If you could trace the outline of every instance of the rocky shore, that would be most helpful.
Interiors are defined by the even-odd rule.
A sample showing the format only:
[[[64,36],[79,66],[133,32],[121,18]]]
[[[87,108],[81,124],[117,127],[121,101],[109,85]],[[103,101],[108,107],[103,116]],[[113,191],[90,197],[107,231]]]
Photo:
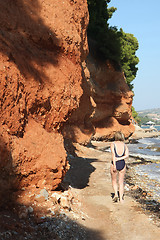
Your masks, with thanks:
[[[134,126],[135,128],[135,130],[131,137],[129,139],[130,142],[133,142],[139,139],[144,138],[151,138],[160,136],[160,132],[155,129],[151,128],[144,129],[136,125]]]
[[[147,215],[160,227],[160,199],[154,197],[153,191],[152,191],[147,187],[148,185],[148,180],[147,176],[138,175],[134,168],[134,167],[142,164],[144,164],[142,165],[151,163],[151,161],[137,158],[130,157],[130,163],[127,164],[126,184],[125,186],[126,190],[126,193],[133,197],[136,201],[140,203],[142,208]]]
[[[127,165],[126,186],[126,190],[128,186],[129,191],[126,193],[133,197],[136,201],[140,203],[142,208],[149,217],[160,227],[160,199],[156,198],[157,199],[154,198],[153,193],[147,186],[147,182],[148,180],[146,176],[138,175],[134,168],[136,166],[143,164],[149,164],[154,162],[154,160],[149,160],[137,157],[130,157],[130,161]],[[147,138],[154,138],[160,136],[160,132],[154,130],[149,128],[145,130],[137,126],[136,128],[135,126],[135,131],[131,138],[129,140],[130,143],[136,143],[138,139]]]

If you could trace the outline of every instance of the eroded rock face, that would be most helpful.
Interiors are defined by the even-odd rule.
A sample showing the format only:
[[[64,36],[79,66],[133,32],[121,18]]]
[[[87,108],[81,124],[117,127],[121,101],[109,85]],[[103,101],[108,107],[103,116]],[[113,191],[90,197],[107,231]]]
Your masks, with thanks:
[[[0,1],[0,24],[1,28],[0,37],[0,104],[1,108],[0,115],[0,131],[1,143],[0,162],[1,168],[0,173],[4,180],[0,180],[2,186],[5,180],[5,190],[9,189],[27,187],[27,185],[34,184],[39,187],[44,184],[46,188],[55,189],[61,181],[67,169],[66,155],[64,147],[63,139],[60,133],[59,129],[72,113],[78,107],[83,91],[81,86],[82,82],[82,68],[81,64],[87,56],[88,48],[86,33],[88,22],[88,17],[87,0],[65,0],[61,3],[57,0],[48,0],[44,1],[38,0],[33,1],[19,0],[15,2],[10,0]],[[40,179],[44,180],[43,184],[41,183]]]
[[[90,117],[91,121],[95,128],[95,133],[93,137],[95,139],[101,139],[108,140],[113,138],[116,131],[122,131],[126,138],[130,136],[134,131],[134,127],[132,123],[132,118],[131,109],[133,96],[133,92],[129,90],[129,88],[125,81],[125,77],[122,71],[116,69],[113,64],[108,61],[107,60],[104,64],[94,60],[93,58],[89,57],[87,63],[88,68],[91,74],[89,83],[91,87],[91,95],[94,101],[94,111]]]
[[[134,131],[134,127],[132,123],[131,107],[132,105],[133,92],[129,90],[129,88],[126,83],[124,75],[122,71],[116,69],[113,64],[108,61],[104,62],[99,61],[89,55],[87,59],[86,64],[83,64],[83,69],[86,81],[85,86],[85,90],[82,97],[81,96],[80,106],[74,113],[69,120],[65,125],[63,129],[64,134],[66,138],[70,138],[74,141],[83,144],[87,144],[91,139],[98,140],[108,140],[113,139],[115,131],[119,131],[123,132],[126,138],[130,136]],[[76,123],[80,120],[78,124]]]
[[[37,186],[35,187],[50,189],[48,190],[53,190],[56,188],[63,178],[66,171],[67,164],[66,159],[66,154],[65,150],[63,146],[63,139],[61,135],[55,132],[49,133],[36,122],[32,118],[27,125],[25,129],[24,135],[22,139],[16,137],[12,137],[13,142],[12,147],[12,167],[14,172],[18,175],[20,179],[19,184],[22,187],[26,187],[30,184]]]
[[[94,109],[93,105],[93,101],[91,95],[91,90],[87,80],[90,76],[90,74],[86,66],[86,64],[84,61],[82,65],[83,69],[83,78],[82,83],[83,93],[80,99],[80,101],[79,108],[75,110],[71,116],[68,120],[63,126],[61,130],[65,139],[71,140],[72,142],[76,142],[84,144],[87,144],[90,140],[94,132],[94,127],[91,121],[90,117],[92,114]]]

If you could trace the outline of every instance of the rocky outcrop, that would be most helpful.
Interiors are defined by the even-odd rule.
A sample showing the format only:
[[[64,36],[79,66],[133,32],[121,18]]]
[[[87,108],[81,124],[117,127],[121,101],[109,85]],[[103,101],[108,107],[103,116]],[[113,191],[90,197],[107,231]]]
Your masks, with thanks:
[[[105,141],[113,139],[115,131],[122,131],[127,139],[134,131],[134,126],[132,123],[132,118],[131,109],[133,96],[133,92],[129,90],[129,88],[125,80],[124,74],[121,70],[116,68],[114,64],[108,61],[104,62],[101,61],[92,56],[90,53],[85,64],[83,64],[84,74],[86,79],[85,88],[86,89],[83,93],[83,96],[81,97],[80,106],[74,113],[69,120],[64,126],[63,131],[66,138],[70,138],[74,141],[83,144],[87,144],[91,139],[98,140],[105,140]]]
[[[126,83],[124,74],[121,70],[117,70],[115,66],[108,61],[104,63],[99,62],[94,60],[90,57],[87,62],[87,65],[91,75],[89,82],[91,86],[91,94],[93,98],[94,102],[94,111],[90,117],[91,121],[95,128],[95,133],[93,137],[95,139],[99,139],[108,140],[113,138],[116,131],[122,131],[127,139],[134,131],[134,127],[132,123],[132,118],[131,109],[133,96],[133,92],[129,90],[129,88]]]
[[[68,168],[63,140],[60,130],[63,124],[70,116],[75,109],[78,108],[83,91],[81,86],[82,82],[82,69],[81,65],[88,53],[88,48],[86,32],[88,21],[87,0],[66,0],[61,3],[57,0],[53,1],[49,0],[44,1],[38,0],[33,1],[19,0],[15,2],[9,0],[0,2],[0,24],[1,28],[0,35],[0,104],[1,108],[0,115],[0,151],[0,185],[1,197],[3,193],[14,189],[26,187],[32,184],[49,189],[55,189],[59,184]]]

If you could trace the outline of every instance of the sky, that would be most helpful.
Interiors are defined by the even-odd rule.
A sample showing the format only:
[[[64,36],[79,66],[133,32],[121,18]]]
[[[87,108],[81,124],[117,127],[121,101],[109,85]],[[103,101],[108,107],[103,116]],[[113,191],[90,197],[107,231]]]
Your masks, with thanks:
[[[108,22],[110,26],[115,26],[119,29],[122,28],[125,33],[130,33],[134,35],[137,39],[139,43],[139,48],[136,53],[136,56],[139,58],[138,69],[136,77],[133,81],[134,89],[133,89],[135,96],[134,95],[133,105],[136,111],[155,108],[160,108],[160,0],[111,0],[107,7],[116,7],[117,9],[113,14],[112,18]]]

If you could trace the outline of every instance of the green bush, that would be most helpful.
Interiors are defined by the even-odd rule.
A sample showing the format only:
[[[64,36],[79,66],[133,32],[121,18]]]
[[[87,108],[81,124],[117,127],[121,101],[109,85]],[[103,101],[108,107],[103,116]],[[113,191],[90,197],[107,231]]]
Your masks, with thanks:
[[[139,60],[135,54],[138,49],[138,42],[134,35],[129,33],[125,33],[122,29],[118,30],[115,26],[109,27],[108,21],[112,16],[117,9],[113,7],[108,8],[108,4],[110,0],[107,1],[103,0],[88,0],[88,6],[90,19],[87,34],[88,32],[88,39],[91,39],[95,41],[97,55],[103,60],[109,59],[119,66],[119,68],[123,70],[126,78],[126,81],[131,90],[133,89],[133,85],[131,82],[135,79],[138,68],[135,66],[138,64]]]

